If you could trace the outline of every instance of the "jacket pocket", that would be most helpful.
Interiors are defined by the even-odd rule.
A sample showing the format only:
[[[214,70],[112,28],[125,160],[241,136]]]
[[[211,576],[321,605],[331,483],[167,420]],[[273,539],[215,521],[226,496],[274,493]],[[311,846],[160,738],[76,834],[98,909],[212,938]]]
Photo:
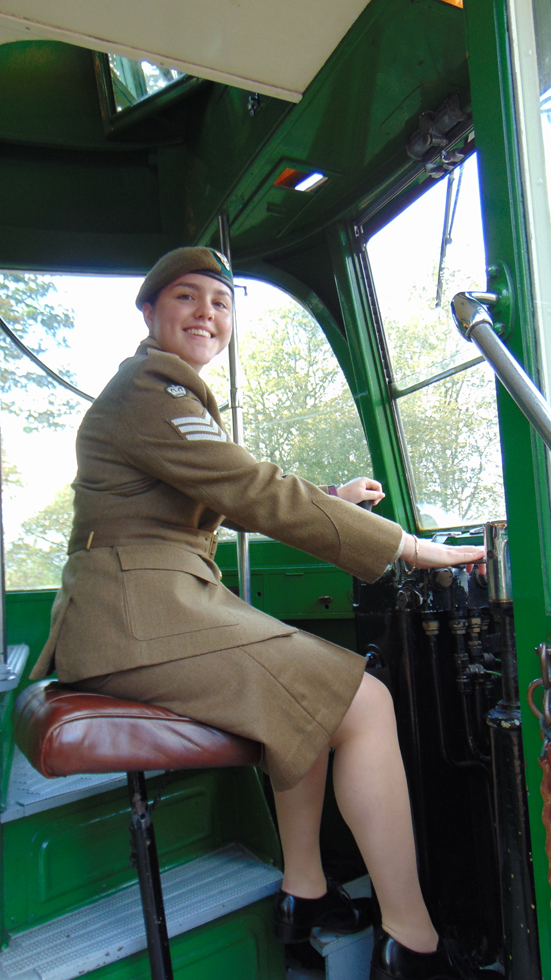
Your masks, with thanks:
[[[219,584],[216,568],[194,554],[175,547],[151,546],[125,546],[117,548],[122,575],[125,604],[130,629],[136,639],[144,641],[192,633],[202,630],[238,625],[238,621],[227,606],[228,594]]]

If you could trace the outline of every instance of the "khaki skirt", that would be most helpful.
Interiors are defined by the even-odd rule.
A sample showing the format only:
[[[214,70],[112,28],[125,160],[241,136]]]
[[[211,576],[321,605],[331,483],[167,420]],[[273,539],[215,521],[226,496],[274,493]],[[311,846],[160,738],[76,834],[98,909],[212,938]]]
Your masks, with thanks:
[[[269,773],[275,790],[286,790],[296,785],[309,770],[342,720],[360,684],[365,668],[365,660],[356,654],[310,634],[298,632],[246,645],[149,666],[135,668],[81,680],[70,685],[77,689],[161,706],[183,716],[263,743],[265,750],[263,767]]]

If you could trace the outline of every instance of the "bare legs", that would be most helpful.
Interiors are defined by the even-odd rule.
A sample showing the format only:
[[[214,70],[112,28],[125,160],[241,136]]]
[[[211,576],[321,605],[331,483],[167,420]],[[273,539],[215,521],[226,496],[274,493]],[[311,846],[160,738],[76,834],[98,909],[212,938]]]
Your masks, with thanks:
[[[352,831],[369,871],[380,903],[384,930],[402,944],[419,952],[432,952],[436,947],[438,938],[430,920],[419,886],[407,786],[397,739],[392,700],[386,687],[369,675],[365,675],[350,708],[330,742],[335,749],[334,782],[336,796],[342,815]],[[325,781],[327,757],[325,752],[298,785],[289,791],[275,793],[275,798],[285,863],[284,891],[305,898],[319,897],[326,889],[319,854],[319,828]]]
[[[284,876],[282,887],[285,892],[303,898],[318,898],[325,894],[327,889],[325,877],[322,869],[319,845],[319,833],[327,770],[328,748],[318,758],[310,770],[297,786],[291,790],[283,792],[274,792],[276,803],[280,836],[284,857]]]

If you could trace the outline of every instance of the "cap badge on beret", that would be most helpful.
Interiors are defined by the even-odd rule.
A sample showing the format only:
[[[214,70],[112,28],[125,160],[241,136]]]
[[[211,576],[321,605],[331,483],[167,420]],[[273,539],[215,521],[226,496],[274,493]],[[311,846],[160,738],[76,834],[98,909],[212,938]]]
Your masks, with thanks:
[[[212,251],[214,252],[228,272],[231,272],[230,264],[226,256],[222,253],[217,250],[213,249]]]
[[[190,273],[195,273],[214,278],[221,282],[233,292],[233,279],[230,264],[226,256],[212,248],[204,246],[190,246],[176,249],[162,256],[153,267],[144,280],[136,298],[136,306],[141,310],[145,303],[155,302],[157,296],[162,289],[181,276]]]

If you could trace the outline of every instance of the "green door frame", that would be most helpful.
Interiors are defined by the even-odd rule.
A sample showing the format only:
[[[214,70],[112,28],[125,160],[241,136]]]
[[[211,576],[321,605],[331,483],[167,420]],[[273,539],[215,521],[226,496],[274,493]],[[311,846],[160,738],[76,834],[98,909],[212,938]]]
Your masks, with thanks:
[[[550,561],[548,497],[545,455],[529,424],[503,388],[498,384],[498,405],[513,582],[516,635],[523,730],[543,980],[551,980],[551,934],[550,893],[540,790],[541,772],[538,762],[541,745],[539,726],[527,706],[526,695],[528,684],[538,675],[539,665],[533,649],[551,636],[551,622],[544,565]],[[519,155],[514,103],[514,88],[509,47],[506,0],[465,0],[470,77],[488,268],[503,261],[512,273],[515,327],[506,340],[507,345],[532,377],[537,379],[536,342],[532,313],[532,301],[525,219],[523,212]]]

